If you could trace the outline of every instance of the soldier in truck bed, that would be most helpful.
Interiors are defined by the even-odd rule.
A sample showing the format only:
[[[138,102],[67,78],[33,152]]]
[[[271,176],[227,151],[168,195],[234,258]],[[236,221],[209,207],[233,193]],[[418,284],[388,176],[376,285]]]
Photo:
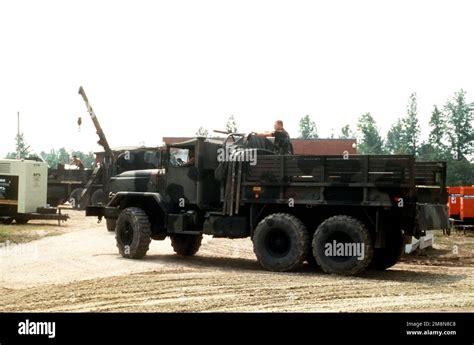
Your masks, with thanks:
[[[274,144],[274,152],[277,154],[293,154],[293,149],[288,132],[284,129],[282,120],[277,120],[274,124],[274,131],[265,133],[257,133],[258,136],[269,137],[275,137]]]
[[[70,161],[70,165],[74,165],[75,166],[80,170],[84,170],[84,166],[80,159],[80,158],[77,157],[77,155],[73,155],[73,158],[71,162]]]

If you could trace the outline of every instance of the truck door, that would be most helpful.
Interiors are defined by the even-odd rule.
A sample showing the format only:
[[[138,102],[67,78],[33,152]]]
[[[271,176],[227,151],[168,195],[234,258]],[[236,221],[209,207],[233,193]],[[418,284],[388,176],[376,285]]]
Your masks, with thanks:
[[[196,204],[197,181],[198,171],[195,162],[194,151],[195,153],[195,146],[181,147],[169,147],[169,159],[167,171],[166,193],[176,205],[182,204],[184,202],[186,206],[188,204]]]

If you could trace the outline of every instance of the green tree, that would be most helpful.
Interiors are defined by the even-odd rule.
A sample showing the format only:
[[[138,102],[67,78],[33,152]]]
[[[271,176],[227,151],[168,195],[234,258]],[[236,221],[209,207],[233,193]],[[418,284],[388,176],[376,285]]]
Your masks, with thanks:
[[[385,146],[385,152],[391,154],[404,154],[408,151],[407,143],[406,134],[404,130],[404,125],[402,119],[398,119],[390,128],[387,135]]]
[[[446,158],[446,150],[447,148],[445,144],[446,132],[446,120],[444,114],[440,111],[436,105],[435,105],[431,115],[429,123],[430,129],[429,137],[428,138],[428,142],[423,144],[419,151],[419,158],[422,160],[438,160]]]
[[[196,133],[196,136],[207,137],[209,136],[209,131],[203,127],[201,126]]]
[[[238,132],[238,125],[233,115],[231,115],[228,119],[226,125],[226,131],[229,133],[234,133]]]
[[[416,155],[419,147],[420,128],[417,116],[417,102],[416,93],[412,93],[409,98],[407,109],[407,116],[397,120],[390,128],[387,134],[385,149],[385,153],[396,154],[409,154]]]
[[[304,139],[311,139],[318,138],[317,129],[315,122],[311,119],[309,115],[306,115],[300,119],[299,124],[299,137],[297,138]]]
[[[356,136],[356,135],[351,129],[349,123],[341,128],[341,132],[339,136],[340,139],[348,139],[355,138]]]
[[[6,157],[8,159],[23,159],[27,158],[31,156],[31,152],[30,147],[26,142],[23,132],[15,136],[15,152],[9,152]]]
[[[449,140],[449,150],[456,160],[472,154],[474,149],[472,145],[474,140],[473,119],[474,121],[473,112],[473,105],[466,102],[466,92],[461,89],[460,91],[456,92],[453,98],[448,100],[444,108],[446,116],[447,132]]]
[[[30,152],[30,146],[27,144],[23,133],[22,133],[15,135],[15,152],[11,152],[7,153],[6,158],[9,159],[24,159],[30,157],[31,153]]]
[[[63,147],[58,150],[58,163],[65,164],[69,164],[71,160],[71,158],[69,154],[64,147]]]
[[[56,168],[58,164],[58,156],[57,152],[53,149],[48,153],[47,153],[43,151],[40,154],[41,156],[51,169],[52,168]]]
[[[453,186],[466,185],[474,185],[474,164],[469,162],[466,158],[462,158],[459,160],[454,160],[448,161],[447,168],[447,185]]]
[[[438,160],[440,159],[439,154],[433,146],[428,142],[423,141],[419,146],[417,152],[417,159],[421,161],[429,161]]]
[[[358,132],[358,150],[360,154],[383,154],[383,141],[380,135],[375,121],[369,111],[361,116],[358,120],[357,126]]]
[[[407,116],[403,120],[404,140],[406,140],[406,153],[414,155],[417,153],[418,144],[419,140],[420,132],[420,127],[418,122],[417,113],[417,98],[416,93],[412,93],[409,98],[407,109]]]

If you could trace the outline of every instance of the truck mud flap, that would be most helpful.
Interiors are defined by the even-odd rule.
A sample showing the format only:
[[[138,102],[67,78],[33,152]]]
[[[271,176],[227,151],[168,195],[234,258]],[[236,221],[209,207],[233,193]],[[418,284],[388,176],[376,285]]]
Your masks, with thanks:
[[[449,221],[448,210],[447,205],[423,204],[417,204],[417,217],[419,229],[422,231],[431,230],[440,230],[449,228]]]

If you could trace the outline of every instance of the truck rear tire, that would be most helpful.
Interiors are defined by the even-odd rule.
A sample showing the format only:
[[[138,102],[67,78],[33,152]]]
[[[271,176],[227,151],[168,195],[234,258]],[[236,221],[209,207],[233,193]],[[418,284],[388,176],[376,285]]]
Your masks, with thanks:
[[[306,260],[310,245],[308,232],[305,226],[299,219],[292,215],[283,213],[276,213],[268,216],[261,221],[256,228],[253,237],[254,251],[261,266],[270,271],[290,271],[301,265]]]
[[[91,198],[91,204],[92,206],[96,206],[100,204],[105,205],[107,204],[107,199],[106,201],[104,190],[102,189],[98,189],[92,193]]]
[[[201,245],[202,239],[202,234],[197,235],[185,234],[171,234],[170,237],[172,246],[175,253],[181,256],[192,256],[197,253]]]
[[[20,225],[22,225],[27,224],[29,220],[27,219],[19,218],[15,218],[15,222]]]
[[[124,258],[139,259],[143,258],[146,254],[149,248],[149,245],[151,241],[151,228],[148,216],[141,208],[131,207],[123,210],[120,214],[117,220],[116,231],[116,241],[119,252]]]
[[[384,270],[395,265],[398,262],[402,255],[404,250],[404,239],[402,231],[397,229],[392,230],[394,231],[388,231],[386,234],[386,246],[383,248],[374,248],[374,255],[370,267],[376,270]]]
[[[116,227],[117,221],[117,219],[113,218],[106,218],[106,227],[108,231],[113,232],[114,232]]]
[[[371,236],[368,230],[364,224],[355,218],[349,216],[339,215],[331,217],[326,220],[319,226],[314,234],[312,244],[313,254],[318,264],[322,268],[324,272],[345,275],[355,275],[360,273],[366,269],[372,261],[373,253],[373,244]],[[344,244],[351,244],[351,253],[347,251],[341,254],[336,251],[347,246]],[[362,251],[360,258],[357,254],[355,249],[360,249]],[[362,243],[363,247],[359,247]]]

